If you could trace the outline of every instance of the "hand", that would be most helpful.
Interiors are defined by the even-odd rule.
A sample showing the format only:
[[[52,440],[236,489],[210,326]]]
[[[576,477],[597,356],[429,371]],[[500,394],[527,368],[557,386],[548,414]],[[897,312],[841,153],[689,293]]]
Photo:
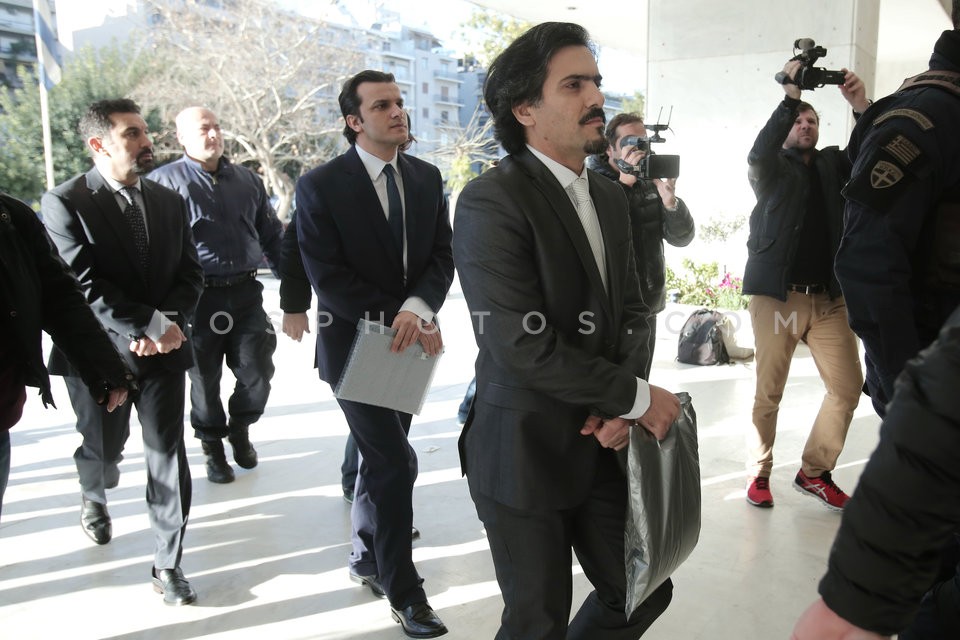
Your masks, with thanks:
[[[128,397],[128,389],[120,387],[109,390],[106,400],[106,409],[108,412],[112,412],[118,407],[123,405],[126,401]]]
[[[844,68],[840,70],[845,73],[845,79],[844,84],[838,86],[844,98],[856,113],[862,113],[868,108],[870,103],[866,98],[866,91],[865,86],[856,74]]]
[[[668,209],[675,209],[678,205],[675,193],[676,178],[669,178],[665,179],[653,179],[664,205]]]
[[[797,621],[790,640],[888,640],[891,636],[884,636],[855,626],[839,616],[829,608],[821,598],[810,605]]]
[[[800,99],[801,95],[801,89],[796,83],[796,77],[799,71],[802,66],[802,62],[798,60],[791,60],[786,63],[783,68],[783,73],[787,75],[792,81],[782,85],[784,91],[787,96],[796,99]]]
[[[664,439],[673,423],[679,415],[680,409],[679,399],[672,393],[660,387],[649,385],[650,405],[645,413],[637,419],[637,423],[648,430],[658,440]]]
[[[597,416],[589,416],[580,432],[583,435],[594,435],[603,447],[618,450],[622,449],[629,444],[629,429],[633,425],[633,421],[618,417],[603,421]]]
[[[431,356],[436,356],[442,353],[442,337],[439,328],[434,322],[422,324],[420,335],[418,339],[426,353]]]
[[[643,159],[646,155],[646,151],[641,150],[637,147],[632,147],[634,148],[622,158],[623,161],[633,166],[637,166]],[[620,171],[619,182],[628,186],[632,186],[637,182],[638,178],[635,174]]]
[[[172,323],[160,337],[156,342],[157,351],[162,354],[168,353],[180,348],[186,341],[186,337],[177,324]]]
[[[141,357],[156,355],[159,352],[156,344],[151,338],[143,337],[132,341],[129,346],[130,351]]]
[[[391,346],[391,352],[400,353],[416,341],[420,341],[426,353],[432,356],[438,355],[442,348],[442,340],[438,329],[434,323],[426,323],[417,315],[409,311],[401,311],[396,317],[391,327],[397,331]]]
[[[310,333],[308,316],[306,312],[298,313],[288,313],[284,312],[282,318],[282,330],[284,334],[295,341],[300,342],[304,333]]]

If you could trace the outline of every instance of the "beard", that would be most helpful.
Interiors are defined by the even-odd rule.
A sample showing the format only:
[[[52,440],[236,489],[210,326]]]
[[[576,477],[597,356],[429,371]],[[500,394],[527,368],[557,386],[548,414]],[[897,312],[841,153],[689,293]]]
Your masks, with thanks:
[[[587,141],[584,145],[584,152],[590,155],[600,154],[606,151],[608,147],[608,142],[603,134],[603,128],[601,125],[597,130],[597,138]]]
[[[598,154],[605,151],[608,144],[604,134],[604,125],[602,124],[597,127],[597,137],[584,143],[584,152],[590,155]],[[584,115],[580,122],[581,124],[585,124],[590,120],[597,118],[601,118],[604,124],[606,121],[606,116],[604,111],[599,107],[590,110],[587,114]]]
[[[135,173],[142,176],[152,170],[155,166],[155,162],[151,151],[149,152],[141,152],[141,154],[137,156],[134,169]]]

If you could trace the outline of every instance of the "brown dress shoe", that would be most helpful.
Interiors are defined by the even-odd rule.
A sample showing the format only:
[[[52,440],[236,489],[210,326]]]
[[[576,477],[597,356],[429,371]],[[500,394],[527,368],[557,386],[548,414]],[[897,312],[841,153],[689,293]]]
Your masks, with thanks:
[[[103,545],[108,543],[112,538],[112,521],[107,509],[106,505],[93,501],[89,501],[82,496],[81,523],[82,529],[86,535],[98,545]]]

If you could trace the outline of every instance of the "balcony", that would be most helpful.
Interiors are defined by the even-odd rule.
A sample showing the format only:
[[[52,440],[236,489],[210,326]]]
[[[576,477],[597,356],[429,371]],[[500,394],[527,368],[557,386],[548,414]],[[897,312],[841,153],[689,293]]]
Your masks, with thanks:
[[[465,106],[460,100],[458,96],[451,96],[437,95],[433,95],[433,99],[435,103],[439,103],[451,105],[459,107]]]
[[[434,78],[451,81],[460,84],[463,82],[456,71],[453,71],[436,69],[433,73]]]

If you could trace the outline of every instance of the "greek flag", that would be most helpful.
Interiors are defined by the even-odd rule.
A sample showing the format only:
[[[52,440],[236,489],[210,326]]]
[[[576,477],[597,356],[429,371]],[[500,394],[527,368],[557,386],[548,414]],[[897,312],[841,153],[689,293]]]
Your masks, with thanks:
[[[59,52],[59,43],[53,31],[52,25],[53,23],[50,11],[49,0],[33,0],[36,41],[40,75],[43,86],[48,90],[61,81],[61,60]]]

